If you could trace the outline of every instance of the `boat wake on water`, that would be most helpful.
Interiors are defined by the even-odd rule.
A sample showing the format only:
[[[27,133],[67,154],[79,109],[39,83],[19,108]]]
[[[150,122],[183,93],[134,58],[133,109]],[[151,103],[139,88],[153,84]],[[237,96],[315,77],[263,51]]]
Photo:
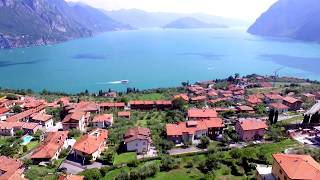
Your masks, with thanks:
[[[115,81],[107,82],[103,82],[95,83],[99,85],[114,84],[128,84],[129,82],[129,80],[119,80],[121,81]]]

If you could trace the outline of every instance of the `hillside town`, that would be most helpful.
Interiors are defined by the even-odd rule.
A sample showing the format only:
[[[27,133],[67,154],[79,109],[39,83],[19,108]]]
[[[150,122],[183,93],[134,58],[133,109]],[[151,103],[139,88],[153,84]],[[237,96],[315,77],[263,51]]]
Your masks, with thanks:
[[[91,94],[87,91],[76,95],[54,93],[46,91],[39,93],[20,92],[1,89],[0,94],[0,162],[0,180],[45,179],[73,180],[84,179],[246,179],[269,180],[295,180],[299,179],[320,180],[320,84],[313,81],[289,77],[276,77],[255,75],[241,76],[236,74],[225,79],[201,81],[195,83],[183,82],[181,87],[140,91],[127,88],[127,92],[102,91]]]

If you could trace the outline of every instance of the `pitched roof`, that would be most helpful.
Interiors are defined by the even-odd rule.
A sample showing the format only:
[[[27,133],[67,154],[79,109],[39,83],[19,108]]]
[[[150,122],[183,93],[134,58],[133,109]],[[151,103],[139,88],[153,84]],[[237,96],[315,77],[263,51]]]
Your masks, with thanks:
[[[252,95],[248,96],[248,98],[246,100],[247,102],[253,104],[257,104],[262,103],[262,100],[258,97],[254,95]]]
[[[150,129],[146,128],[138,127],[134,127],[136,128],[131,128],[127,130],[124,136],[125,141],[126,143],[134,140],[140,139],[144,139],[149,141],[150,143],[151,141],[150,135],[151,137]]]
[[[273,156],[276,162],[280,165],[283,170],[288,176],[291,179],[301,179],[316,180],[320,179],[320,164],[315,161],[311,156],[307,155],[303,155],[285,154],[274,154]]]
[[[194,101],[203,101],[207,99],[207,97],[205,96],[194,96],[196,97],[192,97],[191,100]]]
[[[181,135],[184,133],[193,134],[197,131],[206,130],[207,130],[210,128],[219,128],[224,127],[224,124],[222,119],[220,118],[212,118],[209,120],[194,121],[180,122],[176,124],[166,124],[166,131],[168,136]]]
[[[5,107],[1,108],[0,109],[0,114],[4,114],[5,113],[10,112],[10,109],[9,109]]]
[[[275,93],[271,93],[269,94],[265,94],[265,97],[270,99],[273,100],[281,100],[284,98],[280,95]]]
[[[41,126],[37,123],[21,122],[9,122],[4,121],[0,122],[0,129],[5,129],[20,128],[32,130],[38,127],[39,127]]]
[[[112,123],[113,119],[113,115],[111,114],[101,114],[103,115],[98,115],[93,118],[92,122],[105,122],[106,121]]]
[[[108,135],[108,131],[103,129],[97,129],[93,131],[92,132],[81,137],[81,139],[74,144],[73,149],[79,151],[83,152],[87,154],[91,154],[97,151],[102,144],[107,141]]]
[[[73,120],[80,121],[86,114],[86,113],[81,111],[78,111],[74,112],[70,114],[69,114],[63,119],[62,123],[65,123],[71,121],[69,120]]]
[[[57,132],[50,132],[45,139],[41,144],[42,145],[38,146],[34,152],[31,157],[33,159],[42,159],[47,158],[51,159],[59,149],[63,146],[64,142],[68,137],[68,131],[59,131]]]
[[[51,115],[40,113],[36,114],[32,117],[33,120],[45,122],[48,121],[54,117]]]
[[[108,108],[117,107],[124,107],[125,105],[125,103],[121,102],[102,102],[104,103],[100,103],[99,106],[102,107],[110,107]]]
[[[289,107],[281,103],[271,103],[269,106],[272,108],[279,110],[285,110],[289,109]]]
[[[158,100],[154,103],[156,103],[156,105],[172,105],[172,102],[167,100]]]
[[[303,95],[303,96],[308,97],[313,97],[311,98],[315,97],[315,95],[310,93],[306,93],[304,94]]]
[[[0,170],[3,171],[2,175],[0,176],[0,180],[5,180],[16,179],[20,177],[21,179],[22,170],[23,163],[21,161],[9,158],[9,157],[4,156],[0,156]],[[20,169],[21,171],[19,171]],[[19,174],[16,174],[17,173]],[[19,176],[16,176],[17,175]]]
[[[31,115],[39,112],[43,110],[46,106],[47,105],[43,105],[39,106],[36,108],[25,111],[10,117],[5,121],[12,122],[16,122],[27,117],[31,116]]]
[[[252,107],[248,106],[239,106],[236,108],[240,111],[254,111],[254,109]]]
[[[174,98],[175,99],[177,99],[181,98],[185,101],[189,101],[189,98],[187,94],[177,94],[179,95],[175,95]]]
[[[217,112],[213,109],[197,109],[193,108],[188,110],[188,117],[191,118],[213,118],[217,117]]]
[[[283,101],[285,101],[291,104],[298,102],[302,102],[301,101],[295,98],[288,96],[287,96],[283,98]]]
[[[238,122],[241,128],[246,131],[249,130],[253,130],[264,129],[268,128],[267,123],[265,121],[258,119],[253,118],[249,118],[247,119],[239,119]]]
[[[120,117],[124,117],[132,115],[131,114],[131,112],[129,111],[121,111],[123,112],[118,112],[118,116]]]

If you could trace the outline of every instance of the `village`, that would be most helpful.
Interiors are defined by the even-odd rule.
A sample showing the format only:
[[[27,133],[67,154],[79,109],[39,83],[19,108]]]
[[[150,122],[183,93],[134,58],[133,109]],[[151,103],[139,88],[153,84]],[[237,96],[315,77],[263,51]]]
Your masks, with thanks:
[[[45,91],[41,93],[13,92],[4,89],[0,90],[0,162],[0,180],[39,179],[75,180],[82,179],[115,179],[119,180],[134,179],[246,179],[269,180],[290,180],[303,179],[316,180],[320,179],[320,83],[291,77],[279,77],[252,75],[242,77],[236,74],[225,79],[201,81],[195,83],[183,82],[181,87],[138,91],[130,89],[126,92],[101,91],[97,94],[87,92],[76,95],[61,95]]]

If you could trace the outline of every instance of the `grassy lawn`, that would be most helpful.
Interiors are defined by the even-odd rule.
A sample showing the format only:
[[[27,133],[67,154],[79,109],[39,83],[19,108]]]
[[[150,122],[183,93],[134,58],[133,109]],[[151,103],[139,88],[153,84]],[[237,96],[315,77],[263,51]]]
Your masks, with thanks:
[[[0,138],[0,146],[4,145],[7,141],[8,137],[2,136]]]
[[[116,155],[114,158],[114,165],[116,165],[125,164],[130,162],[134,160],[136,160],[136,158],[137,154],[134,152],[127,152],[129,153],[124,153]]]
[[[53,168],[44,167],[36,165],[31,165],[33,166],[30,166],[28,170],[27,170],[25,174],[28,179],[38,180],[47,179],[47,180],[51,179],[55,179],[55,175],[54,175],[56,170]]]
[[[295,117],[282,121],[278,123],[281,123],[283,125],[295,123],[301,123],[299,122],[303,121],[303,116],[302,115],[300,116]]]

